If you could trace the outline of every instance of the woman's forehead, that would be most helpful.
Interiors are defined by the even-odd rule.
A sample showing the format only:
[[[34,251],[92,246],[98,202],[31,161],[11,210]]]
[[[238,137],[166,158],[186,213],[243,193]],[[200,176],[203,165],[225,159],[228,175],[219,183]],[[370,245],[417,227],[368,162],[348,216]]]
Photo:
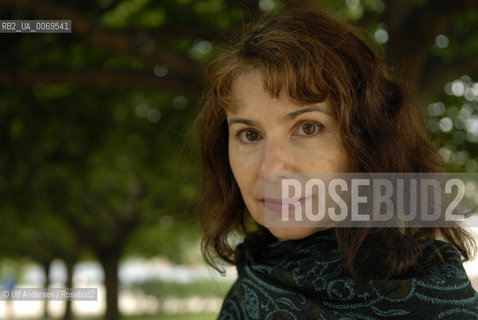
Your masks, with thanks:
[[[256,91],[261,89],[265,91],[264,77],[262,73],[256,70],[251,71],[243,72],[236,76],[232,83],[231,88],[231,96],[237,98],[246,95],[252,91]]]
[[[258,70],[251,70],[239,73],[231,83],[229,103],[225,106],[225,110],[235,113],[238,107],[251,102],[257,103],[269,101],[280,101],[285,102],[298,108],[320,103],[328,105],[324,108],[329,109],[329,100],[327,97],[314,101],[310,101],[305,98],[302,100],[292,98],[288,93],[287,89],[282,87],[277,97],[274,95],[274,91],[268,90],[264,74]]]

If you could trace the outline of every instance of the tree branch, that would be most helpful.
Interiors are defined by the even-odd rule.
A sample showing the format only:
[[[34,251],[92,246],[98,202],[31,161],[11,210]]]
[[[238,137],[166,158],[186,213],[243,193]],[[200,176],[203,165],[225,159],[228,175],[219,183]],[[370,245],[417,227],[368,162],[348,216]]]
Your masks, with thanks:
[[[468,74],[472,75],[478,73],[478,59],[474,56],[470,56],[469,59],[449,64],[444,64],[431,69],[429,72],[426,72],[418,86],[418,92],[417,99],[420,106],[424,107],[436,99],[443,91],[445,84],[448,82],[458,78],[463,75]]]
[[[434,38],[441,33],[446,33],[453,25],[455,15],[464,10],[471,7],[476,7],[476,3],[465,0],[456,1],[440,0],[434,1],[429,1],[423,6],[406,6],[400,10],[392,7],[387,7],[389,20],[386,22],[390,27],[389,31],[390,39],[387,45],[387,60],[391,65],[400,66],[399,73],[407,79],[411,87],[416,88],[420,79],[424,76],[425,70],[430,54],[430,47],[434,42]],[[398,10],[400,18],[391,18],[393,15],[393,10]],[[387,6],[394,4],[403,3],[400,1],[388,1]],[[412,92],[416,95],[420,94],[417,92]]]
[[[259,0],[226,0],[225,2],[228,8],[235,8],[239,7],[244,9],[248,12],[247,20],[250,20],[256,18],[259,13],[260,15]]]
[[[7,6],[28,11],[43,19],[67,19],[72,20],[72,30],[73,34],[82,38],[88,43],[92,45],[101,47],[121,53],[138,57],[153,64],[165,65],[189,77],[199,79],[202,73],[202,68],[201,64],[182,53],[170,51],[158,45],[157,40],[150,34],[146,32],[137,32],[133,33],[117,32],[102,28],[98,24],[70,9],[61,5],[47,1],[25,0],[1,0],[0,2]]]
[[[367,29],[370,26],[374,26],[378,25],[381,21],[381,15],[378,13],[367,10],[365,10],[363,15],[362,18],[354,22],[354,24],[363,29]]]
[[[123,0],[115,0],[111,2],[111,3],[104,7],[100,8],[99,8],[95,11],[94,15],[98,17],[102,15],[111,10],[115,9],[122,1]]]
[[[404,25],[412,10],[414,5],[416,5],[416,0],[400,0],[402,1],[387,0],[385,3],[385,7],[386,9],[384,15],[383,13],[384,20],[383,22],[388,26],[389,32],[394,33],[399,32]]]
[[[86,70],[74,71],[70,70],[62,71],[41,71],[19,70],[2,70],[0,73],[0,86],[11,86],[41,84],[68,83],[83,85],[91,85],[101,87],[125,88],[130,89],[144,89],[158,91],[170,91],[196,98],[201,95],[201,86],[189,80],[171,79],[166,79],[143,73],[134,73],[130,71],[124,72],[97,70]]]

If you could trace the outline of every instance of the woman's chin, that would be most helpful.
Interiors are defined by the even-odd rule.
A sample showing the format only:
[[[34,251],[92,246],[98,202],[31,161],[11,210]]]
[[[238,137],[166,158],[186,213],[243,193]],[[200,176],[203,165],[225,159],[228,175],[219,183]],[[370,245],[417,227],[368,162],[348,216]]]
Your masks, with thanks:
[[[269,230],[279,241],[294,240],[305,238],[319,231],[325,230],[330,228],[311,227],[307,228],[301,227],[294,228],[280,227],[270,227]]]

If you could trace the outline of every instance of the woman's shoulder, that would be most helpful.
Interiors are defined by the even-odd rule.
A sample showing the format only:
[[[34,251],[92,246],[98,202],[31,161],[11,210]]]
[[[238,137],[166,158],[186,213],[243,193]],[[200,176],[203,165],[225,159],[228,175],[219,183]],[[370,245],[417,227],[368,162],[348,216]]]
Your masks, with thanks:
[[[452,289],[456,292],[456,290],[463,289],[469,293],[475,290],[472,287],[465,269],[463,265],[462,256],[458,250],[454,246],[447,242],[442,240],[433,240],[424,246],[421,252],[421,256],[415,268],[405,273],[399,278],[412,278],[417,285],[424,290],[431,290],[430,293],[432,295]]]
[[[283,242],[274,242],[262,245],[258,242],[246,242],[242,246],[248,254],[254,248],[257,254],[238,268],[239,277],[224,303],[221,314],[225,320],[230,314],[240,315],[238,319],[246,318],[266,319],[270,316],[292,314],[299,318],[311,318],[336,319],[342,317],[348,317],[354,319],[381,319],[388,318],[408,320],[413,319],[478,319],[478,295],[472,286],[463,267],[459,251],[451,244],[438,240],[431,240],[423,243],[422,255],[415,269],[396,278],[359,279],[353,278],[345,272],[337,248],[333,246],[333,234],[329,232],[315,235],[310,238],[299,241]]]

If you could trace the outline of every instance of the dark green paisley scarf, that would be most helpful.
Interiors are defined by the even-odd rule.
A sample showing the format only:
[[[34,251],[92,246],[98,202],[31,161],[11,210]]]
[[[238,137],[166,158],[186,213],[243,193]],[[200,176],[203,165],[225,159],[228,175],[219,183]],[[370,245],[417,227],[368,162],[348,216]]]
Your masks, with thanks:
[[[426,267],[407,277],[385,281],[381,280],[357,280],[346,275],[337,247],[334,230],[327,230],[313,235],[304,239],[269,243],[259,246],[254,242],[246,241],[237,247],[244,256],[246,263],[238,267],[238,278],[225,299],[218,320],[233,319],[339,319],[343,320],[404,319],[424,320],[439,319],[478,319],[478,295],[472,287],[461,262],[461,256],[455,248],[441,240],[432,242],[444,258],[444,263],[422,263]],[[424,255],[430,262],[437,251],[424,249]]]

